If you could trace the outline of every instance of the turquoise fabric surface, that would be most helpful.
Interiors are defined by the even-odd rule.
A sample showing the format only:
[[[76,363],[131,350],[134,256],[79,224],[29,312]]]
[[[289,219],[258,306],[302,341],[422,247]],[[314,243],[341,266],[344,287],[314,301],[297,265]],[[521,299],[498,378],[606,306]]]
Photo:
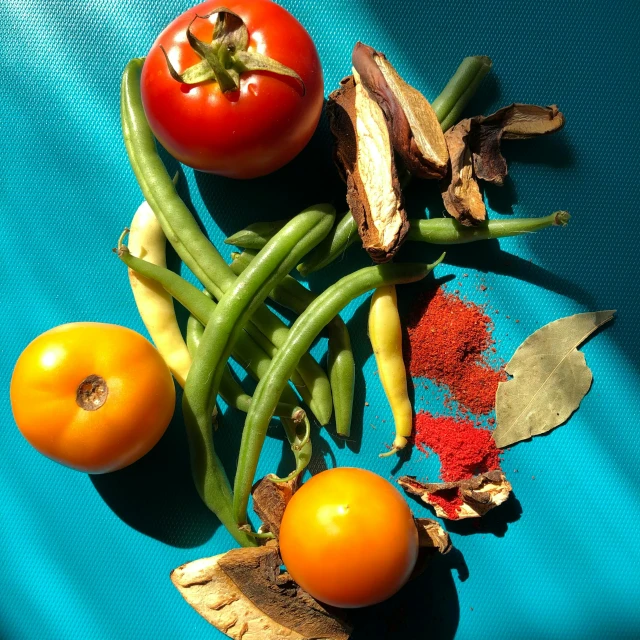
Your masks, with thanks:
[[[637,65],[640,53],[639,6],[634,0],[541,2],[378,0],[282,0],[314,37],[323,63],[327,95],[348,72],[351,48],[358,38],[385,52],[405,78],[430,98],[435,97],[465,55],[484,54],[493,57],[495,67],[468,111],[483,114],[515,101],[559,105],[568,120],[564,131],[550,138],[504,145],[511,178],[503,189],[487,189],[491,217],[544,215],[562,207],[573,214],[570,226],[520,238],[453,248],[435,274],[440,279],[453,275],[462,294],[487,305],[494,318],[498,355],[507,360],[525,337],[548,321],[580,311],[615,308],[617,320],[582,348],[594,375],[593,387],[570,422],[548,435],[505,451],[503,466],[517,497],[478,524],[447,524],[456,549],[401,595],[359,616],[360,624],[352,638],[569,639],[640,638],[640,474],[640,358],[638,260],[640,181]],[[108,476],[92,477],[62,467],[37,454],[18,433],[9,408],[9,380],[15,359],[33,337],[58,324],[79,320],[119,323],[146,334],[133,303],[125,268],[110,251],[142,199],[121,142],[118,99],[120,74],[128,58],[146,54],[157,33],[190,3],[180,0],[95,0],[91,2],[6,0],[0,4],[0,213],[2,217],[0,287],[4,301],[0,355],[0,637],[12,640],[214,639],[224,637],[190,609],[170,583],[169,572],[181,563],[228,550],[233,540],[199,501],[190,479],[184,428],[177,416],[159,445],[135,465]],[[344,193],[331,162],[328,129],[324,118],[310,145],[293,163],[272,176],[245,184],[185,170],[181,185],[214,243],[230,256],[221,239],[254,220],[282,218],[316,202],[330,200],[344,211]],[[414,450],[403,464],[376,456],[392,438],[391,416],[377,378],[366,330],[367,303],[363,297],[346,309],[358,366],[353,438],[346,446],[332,438],[332,428],[314,431],[312,472],[338,465],[363,466],[392,479],[403,473],[437,478],[438,460]],[[243,416],[226,410],[216,438],[229,472],[233,471]],[[412,184],[407,194],[410,217],[439,215],[443,206],[429,185]],[[260,462],[259,474],[290,469],[291,458],[279,432],[273,429]],[[309,280],[316,290],[368,261],[363,252],[353,248],[344,260]],[[416,409],[446,412],[429,388],[416,394]],[[403,249],[405,259],[432,259],[436,250],[425,245]],[[400,290],[402,307],[422,288],[425,284]],[[429,510],[407,498],[417,515],[428,516]],[[320,340],[313,353],[322,359],[326,341]]]

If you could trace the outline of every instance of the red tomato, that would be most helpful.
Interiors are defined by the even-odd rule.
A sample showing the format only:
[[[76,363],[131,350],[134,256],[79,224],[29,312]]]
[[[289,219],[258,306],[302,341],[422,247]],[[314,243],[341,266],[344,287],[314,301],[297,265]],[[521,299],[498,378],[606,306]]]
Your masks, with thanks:
[[[418,556],[418,534],[411,511],[399,491],[386,480],[369,471],[353,468],[337,468],[317,474],[296,492],[286,508],[281,525],[279,541],[281,555],[287,570],[298,584],[315,598],[327,604],[344,608],[363,607],[383,601],[398,591],[408,580]]]
[[[323,102],[323,76],[319,57],[311,37],[297,20],[283,8],[269,0],[209,0],[180,15],[160,34],[146,58],[140,79],[143,104],[151,129],[162,145],[178,160],[196,169],[235,178],[250,178],[270,173],[293,159],[307,144],[318,124]],[[249,32],[248,50],[263,54],[295,71],[304,82],[304,91],[297,79],[264,71],[244,72],[240,75],[239,91],[223,93],[215,80],[192,85],[183,84],[172,77],[160,45],[164,47],[174,68],[180,73],[202,60],[186,40],[186,30],[195,15],[205,16],[223,6],[241,17]],[[202,42],[211,43],[216,15],[208,19],[195,19],[191,30]]]

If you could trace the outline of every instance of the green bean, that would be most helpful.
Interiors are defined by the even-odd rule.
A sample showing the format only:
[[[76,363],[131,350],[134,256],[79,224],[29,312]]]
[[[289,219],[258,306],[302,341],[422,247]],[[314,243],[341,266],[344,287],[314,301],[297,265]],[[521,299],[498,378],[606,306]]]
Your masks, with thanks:
[[[354,243],[361,242],[356,222],[349,210],[337,223],[328,237],[313,250],[297,268],[300,273],[305,276],[322,268],[342,256],[349,246]]]
[[[489,220],[472,227],[465,226],[450,218],[411,219],[407,240],[437,244],[460,244],[482,240],[503,238],[531,233],[552,226],[566,226],[570,217],[566,211],[558,211],[548,216],[532,218],[517,218],[501,220]],[[344,232],[336,243],[334,248],[322,255],[316,253],[317,248],[297,267],[304,276],[329,264],[341,255],[350,244],[361,241],[357,233],[349,234],[348,231],[350,223],[355,230],[355,223],[349,211],[337,225],[343,225]]]
[[[260,250],[270,238],[286,224],[286,220],[279,220],[271,222],[260,222],[254,223],[226,238],[225,243],[231,245],[247,249]]]
[[[443,259],[442,255],[439,261],[431,265],[419,264],[386,264],[365,268],[346,276],[320,294],[292,325],[287,342],[272,361],[268,374],[258,384],[244,426],[234,488],[234,516],[239,526],[246,523],[246,509],[258,462],[270,419],[279,397],[300,355],[308,349],[324,326],[342,310],[351,300],[379,286],[412,282],[422,279]]]
[[[564,211],[557,211],[547,216],[532,218],[518,218],[499,220],[489,220],[472,227],[463,225],[451,218],[440,218],[411,220],[411,226],[407,236],[407,240],[443,245],[468,243],[480,240],[488,240],[521,235],[531,233],[552,226],[566,226],[570,218],[569,212]]]
[[[475,93],[478,87],[493,65],[491,59],[485,56],[474,56],[465,58],[438,97],[433,101],[432,106],[441,124],[443,131],[445,131],[457,123],[464,109]]]
[[[218,300],[235,283],[235,276],[220,254],[206,237],[188,208],[179,196],[171,179],[157,151],[154,138],[146,118],[142,104],[140,86],[140,75],[144,59],[134,59],[127,64],[122,77],[121,90],[121,122],[124,141],[132,168],[145,197],[158,219],[167,238],[183,261],[200,281]],[[331,411],[331,399],[324,395],[319,395],[329,384],[322,369],[308,355],[299,362],[299,375],[306,389],[305,394],[312,396],[307,402],[320,422],[327,421]],[[265,307],[256,309],[252,321],[276,348],[285,342],[288,329],[285,324]]]
[[[236,538],[242,534],[234,525],[233,513],[229,510],[227,498],[232,494],[214,448],[210,419],[225,364],[239,335],[255,310],[266,298],[269,292],[297,263],[299,259],[324,238],[333,224],[335,211],[327,205],[310,209],[298,215],[267,243],[252,263],[223,297],[209,319],[185,383],[182,406],[191,454],[193,478],[197,489],[205,504],[216,511],[221,521]],[[257,401],[254,395],[250,408],[255,407]],[[218,492],[223,492],[224,501],[220,500]]]
[[[333,399],[336,431],[340,436],[349,437],[350,433],[355,377],[355,364],[348,330],[346,325],[338,314],[327,324],[328,340],[328,369]],[[300,315],[315,300],[317,296],[292,277],[287,275],[281,283],[270,292],[271,299]],[[238,276],[250,263],[254,256],[248,251],[241,254],[232,254],[233,260],[231,267]]]

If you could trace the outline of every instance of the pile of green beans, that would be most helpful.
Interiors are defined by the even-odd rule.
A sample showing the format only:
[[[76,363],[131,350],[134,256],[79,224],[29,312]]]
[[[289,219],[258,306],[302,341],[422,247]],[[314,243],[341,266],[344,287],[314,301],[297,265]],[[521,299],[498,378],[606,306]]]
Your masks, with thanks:
[[[308,209],[288,222],[266,245],[220,300],[206,326],[186,380],[182,402],[183,414],[192,457],[192,472],[197,489],[202,499],[216,514],[224,525],[236,536],[242,536],[243,532],[233,528],[234,519],[230,506],[231,489],[214,447],[211,426],[211,418],[224,369],[237,339],[258,306],[262,304],[269,292],[292,270],[299,260],[327,234],[333,225],[336,212],[328,205]],[[249,410],[258,402],[254,394]]]
[[[217,305],[214,301],[180,276],[167,268],[163,268],[131,255],[123,244],[121,238],[118,249],[118,256],[129,267],[141,275],[158,283],[194,317],[203,326],[207,324]],[[234,346],[232,357],[257,381],[266,371],[270,363],[271,357],[245,333],[241,333]],[[284,400],[287,404],[298,405],[298,399],[289,386],[285,391]]]
[[[407,240],[440,245],[450,245],[510,237],[532,233],[551,226],[566,226],[571,218],[567,211],[557,211],[547,216],[531,218],[515,218],[500,220],[489,220],[473,227],[465,226],[451,218],[411,219]],[[297,268],[300,273],[304,275],[320,270],[341,256],[350,245],[361,242],[353,216],[348,211],[337,223],[327,237],[305,259]],[[227,238],[225,242],[243,249],[254,250],[261,248],[267,242],[269,230],[264,227],[254,230],[254,225],[250,225],[243,230]],[[276,228],[285,221],[271,222],[271,228]]]
[[[442,259],[444,255],[434,264],[384,264],[362,269],[343,278],[328,288],[314,300],[292,325],[286,345],[276,354],[266,375],[257,385],[244,427],[235,480],[233,509],[236,522],[240,527],[247,523],[247,505],[260,454],[266,435],[269,422],[281,393],[300,355],[306,351],[321,331],[350,301],[372,289],[385,285],[414,282],[424,278]],[[253,262],[244,273],[253,268]]]
[[[204,234],[188,208],[179,196],[173,183],[157,151],[154,138],[143,110],[140,87],[140,75],[144,59],[130,60],[123,73],[121,88],[121,122],[124,142],[131,165],[145,198],[154,212],[167,238],[180,257],[206,289],[217,299],[233,286],[236,278],[229,266]],[[328,380],[323,369],[306,353],[297,367],[305,400],[321,424],[326,424],[331,416],[332,406]],[[256,330],[271,348],[279,348],[286,340],[288,330],[285,324],[265,307],[255,309],[252,321]],[[255,335],[248,327],[248,331],[255,339]]]
[[[244,391],[228,365],[224,371],[220,385],[219,394],[228,405],[242,412],[247,413],[252,397]],[[199,322],[195,316],[190,315],[187,324],[186,337],[187,347],[192,358],[195,357],[205,326]],[[304,418],[306,412],[295,404],[280,401],[277,406],[274,415],[283,418],[290,418],[297,422],[301,422]],[[285,394],[288,389],[285,387]],[[232,357],[236,358],[232,352]]]
[[[348,330],[341,316],[337,315],[327,324],[328,342],[328,372],[331,385],[334,407],[334,416],[337,434],[343,437],[349,437],[351,424],[355,378],[355,364]],[[288,274],[268,295],[272,300],[299,315],[304,312],[317,296]],[[256,255],[246,251],[241,254],[232,254],[233,261],[231,267],[237,275],[246,269]]]
[[[312,450],[310,436],[310,423],[303,409],[292,404],[278,402],[274,415],[280,418],[295,458],[296,464],[290,475],[283,479],[272,478],[273,481],[287,481],[299,475],[307,466],[311,458]],[[247,413],[252,400],[235,378],[227,366],[220,384],[219,394],[228,405],[242,412]],[[205,327],[191,314],[187,323],[187,346],[193,359],[199,346]],[[302,423],[305,431],[300,435],[299,427]],[[282,398],[288,392],[290,392],[290,388],[286,386]]]

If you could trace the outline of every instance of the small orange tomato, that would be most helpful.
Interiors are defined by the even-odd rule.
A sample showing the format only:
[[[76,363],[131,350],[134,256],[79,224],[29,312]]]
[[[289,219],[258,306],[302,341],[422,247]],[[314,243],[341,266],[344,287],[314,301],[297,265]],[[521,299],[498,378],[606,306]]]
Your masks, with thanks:
[[[288,571],[296,582],[316,599],[333,606],[347,608],[368,606],[383,601],[398,591],[408,580],[418,556],[418,534],[411,511],[399,491],[386,480],[370,471],[354,468],[337,468],[317,474],[296,492],[287,506],[281,525],[279,539],[281,556]]]
[[[175,406],[175,388],[170,372],[160,355],[150,342],[133,330],[117,325],[87,322],[61,325],[40,335],[27,346],[18,359],[13,372],[10,391],[13,414],[20,431],[33,447],[46,456],[69,467],[89,473],[103,473],[117,470],[138,460],[158,442],[170,422]]]

